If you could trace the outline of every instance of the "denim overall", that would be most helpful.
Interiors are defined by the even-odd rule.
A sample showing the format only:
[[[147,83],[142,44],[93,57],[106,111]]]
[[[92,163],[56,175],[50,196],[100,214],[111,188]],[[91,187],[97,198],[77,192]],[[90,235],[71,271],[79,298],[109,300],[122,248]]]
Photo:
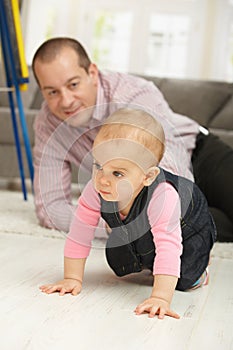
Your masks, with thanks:
[[[121,220],[118,209],[118,203],[107,201],[100,197],[101,201],[101,215],[110,227],[112,231],[106,243],[106,256],[108,264],[118,276],[123,276],[128,274],[142,271],[144,269],[149,269],[153,272],[153,266],[156,250],[147,214],[147,209],[154,191],[157,186],[163,182],[169,182],[176,190],[180,196],[181,206],[181,217],[180,221],[182,233],[182,238],[183,250],[181,258],[181,273],[176,288],[178,290],[185,290],[191,287],[195,283],[205,270],[208,264],[210,252],[216,238],[216,229],[211,214],[209,213],[207,201],[198,187],[191,181],[182,177],[174,175],[160,168],[160,173],[154,182],[149,187],[144,187],[135,199],[129,213],[125,219]]]

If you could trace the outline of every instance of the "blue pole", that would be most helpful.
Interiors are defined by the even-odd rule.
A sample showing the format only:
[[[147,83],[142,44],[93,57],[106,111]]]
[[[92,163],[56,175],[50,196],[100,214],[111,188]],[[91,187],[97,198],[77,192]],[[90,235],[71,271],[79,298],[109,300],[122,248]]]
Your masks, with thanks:
[[[13,92],[12,91],[8,91],[8,95],[9,103],[11,111],[11,116],[13,128],[14,137],[15,141],[17,157],[18,161],[19,171],[20,174],[22,191],[23,191],[24,200],[27,200],[27,192],[25,182],[25,178],[23,164],[21,149],[20,144],[20,140],[19,136],[16,116],[15,112],[13,96]],[[10,75],[8,55],[7,48],[7,40],[5,30],[6,23],[5,22],[3,6],[1,2],[0,15],[0,27],[0,31],[2,42],[2,49],[5,65],[5,66],[7,85],[9,89],[11,87],[10,80]]]
[[[26,121],[18,82],[16,69],[12,47],[11,48],[10,34],[7,21],[7,16],[5,11],[4,2],[3,0],[0,0],[0,29],[2,41],[2,48],[5,65],[7,84],[9,88],[14,84],[19,114],[23,137],[27,159],[32,187],[33,192],[33,179],[34,173],[30,142],[28,134]],[[9,91],[8,94],[11,111],[13,128],[15,141],[18,160],[20,174],[24,199],[27,199],[27,194],[26,190],[23,164],[20,141],[14,103],[12,92],[13,91]]]
[[[32,187],[32,192],[33,190],[33,179],[34,175],[33,160],[31,151],[31,147],[29,138],[28,133],[26,121],[24,112],[23,105],[21,97],[20,90],[18,85],[16,85],[15,88],[16,97],[17,101],[20,119],[25,148],[28,164],[29,171]]]
[[[22,156],[21,149],[20,140],[18,130],[17,120],[16,117],[14,103],[13,99],[12,92],[8,92],[9,102],[11,110],[12,123],[16,147],[17,156],[18,160],[19,170],[21,181],[21,185],[23,193],[24,200],[27,200],[27,192],[25,182],[25,176],[24,172]]]

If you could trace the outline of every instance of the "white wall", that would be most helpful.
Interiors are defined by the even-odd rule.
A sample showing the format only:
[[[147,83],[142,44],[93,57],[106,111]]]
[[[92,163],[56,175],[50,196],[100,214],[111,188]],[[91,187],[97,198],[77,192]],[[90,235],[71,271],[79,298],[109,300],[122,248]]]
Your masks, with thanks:
[[[70,36],[77,37],[80,30],[79,26],[78,26],[79,0],[45,0],[41,1],[35,0],[24,0],[22,11],[22,24],[24,36],[27,62],[30,64],[34,53],[38,46],[45,40],[54,36]]]
[[[148,44],[150,39],[149,22],[152,14],[185,15],[190,21],[185,60],[178,69],[179,59],[178,52],[174,54],[173,61],[166,56],[164,66],[155,62],[154,71],[156,75],[185,77],[189,78],[223,80],[233,81],[233,46],[230,40],[230,32],[233,27],[233,0],[227,0],[116,0],[48,0],[44,1],[32,0],[23,0],[22,20],[26,54],[29,65],[37,47],[47,38],[55,36],[72,36],[81,41],[91,56],[95,54],[98,45],[100,45],[99,51],[103,50],[104,45],[108,45],[109,54],[107,58],[97,62],[100,68],[106,68],[127,71],[142,74],[148,72]],[[124,13],[131,14],[130,28],[126,25],[115,31],[114,35],[106,32],[106,37],[97,43],[95,36],[96,19],[101,10],[109,14]],[[125,36],[120,44],[119,39],[125,30]],[[167,50],[169,56],[173,51]]]

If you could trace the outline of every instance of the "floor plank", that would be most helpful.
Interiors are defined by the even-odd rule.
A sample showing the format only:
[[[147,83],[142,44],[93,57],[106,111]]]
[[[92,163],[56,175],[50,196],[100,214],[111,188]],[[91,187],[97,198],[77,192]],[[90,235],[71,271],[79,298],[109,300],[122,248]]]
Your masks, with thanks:
[[[0,325],[1,338],[0,339],[1,349],[8,350],[30,350],[65,349],[69,347],[85,350],[89,350],[94,348],[98,350],[117,349],[135,350],[144,348],[185,350],[220,349],[229,350],[233,349],[233,336],[232,332],[233,318],[233,282],[232,277],[233,259],[213,257],[210,269],[210,285],[191,292],[175,292],[172,306],[181,316],[180,321],[167,317],[162,321],[155,318],[150,320],[147,315],[138,316],[134,315],[133,311],[136,305],[149,295],[152,281],[151,276],[146,272],[121,278],[116,277],[106,264],[102,243],[96,246],[92,251],[87,263],[83,290],[80,295],[76,297],[69,295],[60,298],[58,294],[48,295],[41,293],[38,287],[43,283],[53,281],[61,278],[63,261],[62,257],[64,240],[51,238],[4,233],[0,235],[0,263],[1,269],[0,292],[0,308],[1,312]]]

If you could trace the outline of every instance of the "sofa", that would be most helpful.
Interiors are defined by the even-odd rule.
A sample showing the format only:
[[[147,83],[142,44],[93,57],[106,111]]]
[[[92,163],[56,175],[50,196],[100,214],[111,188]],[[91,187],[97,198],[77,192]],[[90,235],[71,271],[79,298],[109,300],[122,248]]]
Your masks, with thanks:
[[[170,106],[175,112],[189,116],[218,136],[233,149],[233,84],[225,82],[192,80],[185,79],[163,78],[147,76],[143,77],[154,82],[164,95]],[[1,125],[0,132],[0,177],[11,181],[19,176],[16,152],[12,128],[11,117],[8,101],[8,97],[6,92],[0,92],[0,121]],[[30,80],[27,91],[22,91],[22,97],[31,145],[33,146],[34,139],[33,128],[33,122],[42,101],[42,97],[34,78],[30,68]],[[218,236],[220,241],[233,241],[233,228],[232,224],[225,214],[215,208],[210,208],[215,219],[218,231],[222,233]],[[23,154],[26,175],[28,178],[29,174],[26,164],[25,151]],[[1,87],[5,85],[4,76],[5,75],[1,74],[0,83]],[[21,137],[22,149],[24,149],[23,141]]]

